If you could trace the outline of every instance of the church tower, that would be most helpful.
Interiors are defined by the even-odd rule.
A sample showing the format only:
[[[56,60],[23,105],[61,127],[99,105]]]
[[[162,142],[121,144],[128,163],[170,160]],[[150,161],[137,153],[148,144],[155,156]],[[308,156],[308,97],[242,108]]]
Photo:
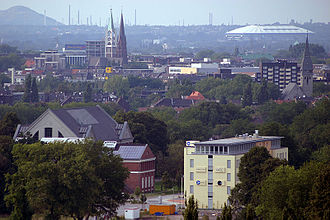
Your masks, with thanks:
[[[301,83],[302,90],[307,97],[311,97],[313,92],[313,66],[312,61],[310,56],[308,39],[308,35],[307,35],[304,53],[303,56],[301,68]]]
[[[113,22],[112,9],[110,9],[110,21],[108,25],[105,42],[105,57],[109,60],[116,57],[116,49],[117,45],[116,42],[116,37],[115,30]]]
[[[125,35],[124,25],[123,14],[121,13],[120,30],[118,39],[117,50],[117,57],[121,59],[122,60],[121,64],[126,64],[128,63],[127,56],[126,36]]]

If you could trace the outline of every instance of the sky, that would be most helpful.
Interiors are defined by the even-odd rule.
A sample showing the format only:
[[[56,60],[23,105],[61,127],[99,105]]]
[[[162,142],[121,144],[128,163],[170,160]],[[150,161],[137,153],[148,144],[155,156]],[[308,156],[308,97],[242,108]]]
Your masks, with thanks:
[[[71,23],[76,24],[79,10],[81,23],[86,24],[88,18],[92,17],[93,23],[105,25],[108,17],[110,8],[112,8],[114,16],[114,22],[118,23],[121,10],[123,11],[125,23],[134,25],[135,21],[135,9],[136,11],[136,25],[198,25],[209,24],[209,13],[213,14],[212,22],[214,25],[229,24],[237,24],[241,25],[250,24],[271,24],[277,22],[285,24],[294,19],[300,23],[307,22],[311,19],[315,22],[330,22],[330,0],[0,0],[0,10],[4,10],[17,5],[25,6],[43,14],[45,9],[47,15],[65,24],[68,24],[69,5],[71,5]]]

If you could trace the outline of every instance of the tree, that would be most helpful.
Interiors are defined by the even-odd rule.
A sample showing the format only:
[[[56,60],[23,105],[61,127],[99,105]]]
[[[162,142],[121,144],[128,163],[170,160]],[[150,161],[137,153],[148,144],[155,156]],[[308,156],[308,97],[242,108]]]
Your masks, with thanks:
[[[34,103],[39,102],[39,98],[38,89],[36,82],[36,78],[34,78],[32,79],[31,88],[31,102]]]
[[[31,145],[26,145],[18,144],[14,146],[13,155],[16,159],[14,163],[17,167],[17,172],[11,175],[8,175],[9,193],[5,198],[7,202],[17,208],[15,201],[19,198],[20,194],[24,192],[29,205],[35,212],[41,213],[46,215],[48,219],[59,219],[60,215],[70,216],[76,219],[81,219],[86,215],[107,213],[111,216],[113,216],[119,204],[125,203],[127,197],[122,193],[124,186],[124,182],[128,175],[127,169],[123,167],[119,156],[115,156],[112,151],[104,147],[101,143],[87,142],[75,144],[73,143],[63,143],[43,144],[39,142]]]
[[[108,92],[114,93],[117,97],[127,97],[127,96],[129,89],[129,84],[128,79],[122,76],[116,75],[108,79],[104,84],[104,90]]]
[[[267,81],[264,80],[261,84],[261,86],[257,89],[257,93],[256,96],[258,104],[262,104],[266,102],[267,100],[268,102],[268,96],[267,85]]]
[[[226,203],[224,203],[224,206],[221,213],[220,219],[223,220],[231,220],[232,218],[232,211],[231,207],[226,205]]]
[[[141,193],[141,190],[139,186],[138,185],[135,189],[134,193],[137,199],[140,195]]]
[[[29,102],[27,103],[31,102],[31,91],[32,79],[31,74],[29,74],[26,76],[25,83],[25,88],[24,93],[22,99],[23,102]]]
[[[186,207],[183,213],[184,220],[198,220],[198,205],[197,201],[195,201],[193,194],[190,198],[189,196],[188,203],[185,199],[185,205]]]
[[[88,84],[86,89],[84,93],[84,101],[85,103],[92,102],[92,89],[90,84]]]
[[[0,213],[8,213],[10,212],[8,208],[7,209],[4,201],[5,191],[5,174],[8,173],[12,173],[16,170],[15,169],[13,165],[13,160],[11,152],[12,151],[13,143],[13,139],[9,136],[2,136],[1,134],[0,139]]]
[[[13,137],[18,124],[20,124],[20,120],[18,118],[16,113],[14,112],[7,112],[4,116],[2,120],[0,122],[0,135],[3,135]]]
[[[249,152],[242,157],[240,162],[238,176],[241,182],[235,186],[229,199],[232,204],[237,207],[242,206],[246,206],[249,204],[255,206],[258,204],[259,198],[257,193],[260,187],[261,183],[268,175],[272,171],[277,167],[283,164],[287,163],[276,158],[271,157],[268,151],[265,147],[252,147]]]
[[[243,98],[242,103],[243,107],[248,106],[252,104],[252,96],[251,83],[248,83],[244,89],[243,92],[243,96],[242,100]]]

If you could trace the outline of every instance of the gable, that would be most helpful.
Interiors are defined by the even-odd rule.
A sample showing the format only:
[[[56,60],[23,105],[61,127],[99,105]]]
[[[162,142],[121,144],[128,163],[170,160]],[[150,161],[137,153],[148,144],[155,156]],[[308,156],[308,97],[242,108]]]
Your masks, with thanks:
[[[64,137],[77,137],[77,135],[71,130],[49,109],[33,122],[25,132],[25,134],[29,132],[32,136],[37,132],[39,132],[39,140],[43,137],[45,137],[45,128],[52,128],[52,137],[58,137],[58,132],[60,132],[63,136]]]
[[[152,152],[149,146],[147,144],[147,147],[145,149],[141,158],[142,160],[146,159],[150,159],[155,157],[155,156]]]

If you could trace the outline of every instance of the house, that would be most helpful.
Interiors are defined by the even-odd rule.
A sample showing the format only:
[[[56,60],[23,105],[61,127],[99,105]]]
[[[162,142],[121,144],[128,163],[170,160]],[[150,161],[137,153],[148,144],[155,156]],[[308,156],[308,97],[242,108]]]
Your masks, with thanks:
[[[190,95],[186,97],[186,99],[191,100],[197,100],[201,101],[205,100],[205,98],[201,93],[197,91],[193,91]]]
[[[59,109],[56,110],[48,109],[33,122],[29,125],[18,125],[14,136],[14,140],[18,139],[23,135],[31,134],[35,140],[40,140],[45,137],[52,138],[60,137],[61,138],[90,138],[99,141],[117,141],[117,143],[133,143],[133,138],[128,123],[119,124],[99,106],[94,106],[81,108]]]
[[[130,173],[129,177],[126,181],[126,189],[129,193],[133,193],[136,187],[140,188],[142,192],[150,192],[154,191],[155,171],[155,162],[156,158],[147,144],[122,144],[115,148],[114,154],[119,155],[123,160],[123,166],[127,168]]]
[[[228,203],[228,198],[230,195],[232,190],[239,181],[238,176],[240,161],[243,156],[253,147],[259,147],[263,146],[266,147],[272,157],[288,160],[288,148],[280,146],[282,137],[272,136],[259,136],[257,129],[254,135],[250,135],[246,134],[235,137],[223,139],[202,142],[196,141],[187,141],[184,150],[184,189],[186,197],[189,198],[192,194],[198,202],[199,208],[206,209],[220,209],[224,203]]]

